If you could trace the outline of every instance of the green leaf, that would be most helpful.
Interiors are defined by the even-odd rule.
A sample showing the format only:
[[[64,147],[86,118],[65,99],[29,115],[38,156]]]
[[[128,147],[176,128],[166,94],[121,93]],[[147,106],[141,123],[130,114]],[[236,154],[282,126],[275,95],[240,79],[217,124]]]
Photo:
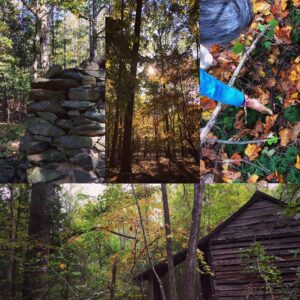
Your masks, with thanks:
[[[270,145],[277,144],[279,139],[277,136],[273,136],[267,140],[267,144]]]
[[[243,46],[240,42],[236,42],[234,46],[232,47],[232,51],[236,54],[241,54],[244,50],[244,44]]]
[[[259,23],[258,24],[258,28],[261,32],[264,31],[264,30],[266,26]]]
[[[269,41],[265,41],[267,42],[264,42],[264,47],[269,50],[271,49],[272,45],[273,44]]]

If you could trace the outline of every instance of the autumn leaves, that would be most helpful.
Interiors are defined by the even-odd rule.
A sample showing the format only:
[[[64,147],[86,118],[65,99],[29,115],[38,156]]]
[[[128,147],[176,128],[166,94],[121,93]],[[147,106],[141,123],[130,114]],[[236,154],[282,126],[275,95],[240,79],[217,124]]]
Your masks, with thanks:
[[[236,69],[244,53],[251,45],[256,36],[268,26],[269,28],[239,73],[235,86],[251,97],[259,99],[261,103],[273,111],[273,115],[266,116],[251,110],[231,107],[224,107],[217,118],[215,125],[208,136],[208,142],[203,144],[200,168],[201,174],[209,178],[214,178],[214,182],[244,182],[253,183],[261,181],[275,183],[279,182],[294,183],[299,183],[300,179],[300,106],[300,0],[275,0],[272,6],[271,1],[259,0],[253,0],[253,8],[255,18],[248,32],[241,34],[237,40],[232,42],[230,49],[217,46],[210,47],[211,52],[217,64],[208,71],[223,82],[228,82]],[[203,128],[210,119],[216,103],[208,98],[202,97],[200,102],[202,113],[202,121],[201,128]]]

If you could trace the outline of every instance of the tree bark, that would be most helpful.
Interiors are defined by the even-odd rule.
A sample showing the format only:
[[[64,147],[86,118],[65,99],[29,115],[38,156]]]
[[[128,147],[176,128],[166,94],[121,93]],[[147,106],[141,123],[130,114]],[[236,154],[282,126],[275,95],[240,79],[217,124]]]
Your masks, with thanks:
[[[196,272],[197,260],[197,245],[199,236],[200,224],[201,213],[204,190],[204,182],[201,177],[199,184],[194,184],[194,201],[192,215],[192,220],[190,230],[190,234],[187,253],[186,262],[184,282],[184,288],[186,299],[193,300],[195,299]]]
[[[169,211],[168,199],[167,192],[166,184],[161,184],[162,194],[162,198],[164,214],[165,229],[166,237],[167,263],[168,261],[168,272],[169,294],[169,299],[172,300],[176,300],[178,299],[177,295],[175,269],[173,259],[173,243],[171,235],[172,234],[171,229],[171,225]]]
[[[142,19],[142,12],[143,0],[137,0],[135,23],[134,36],[132,51],[131,56],[131,64],[129,80],[128,84],[129,90],[124,120],[124,132],[122,152],[121,171],[121,177],[125,177],[123,178],[126,179],[128,173],[132,172],[131,166],[132,162],[132,140],[132,131],[133,115],[136,86],[137,86],[136,81],[137,69],[139,52],[140,40],[141,27]]]
[[[115,288],[117,276],[118,257],[115,257],[112,268],[112,276],[111,287],[110,300],[114,300],[115,298]]]
[[[23,300],[40,299],[46,300],[49,287],[48,276],[48,258],[50,253],[49,249],[51,237],[53,219],[51,210],[53,209],[54,201],[55,188],[54,184],[34,184],[32,187],[30,211],[28,234],[31,244],[26,253],[26,258],[24,274],[23,291]]]

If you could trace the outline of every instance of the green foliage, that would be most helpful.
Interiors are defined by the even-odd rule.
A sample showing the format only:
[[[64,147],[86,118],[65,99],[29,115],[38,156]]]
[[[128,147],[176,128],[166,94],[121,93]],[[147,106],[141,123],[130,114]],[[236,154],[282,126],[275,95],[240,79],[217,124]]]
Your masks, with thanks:
[[[259,276],[264,282],[265,286],[269,293],[273,294],[274,287],[280,287],[281,284],[282,276],[280,272],[274,263],[275,263],[277,259],[275,256],[267,254],[263,246],[260,242],[256,242],[248,248],[242,251],[240,255],[242,260],[246,265],[245,272]]]
[[[241,54],[244,50],[244,46],[245,45],[241,44],[238,40],[232,48],[232,51],[236,54]]]
[[[299,122],[300,120],[300,112],[299,107],[295,106],[290,106],[284,110],[284,118],[288,121],[293,123],[294,122]]]

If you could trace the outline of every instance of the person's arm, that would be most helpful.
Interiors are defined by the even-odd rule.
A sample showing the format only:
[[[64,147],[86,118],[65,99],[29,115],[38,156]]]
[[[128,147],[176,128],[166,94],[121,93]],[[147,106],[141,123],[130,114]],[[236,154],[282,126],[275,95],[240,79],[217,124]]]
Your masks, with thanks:
[[[257,99],[251,98],[234,88],[227,85],[221,82],[214,77],[205,72],[204,70],[200,69],[200,96],[206,96],[212,99],[225,104],[236,106],[244,106],[255,110],[260,112],[272,115],[272,111],[266,107],[262,104]]]
[[[221,82],[211,75],[205,72],[204,70],[200,69],[200,96],[206,96],[212,99],[225,104],[236,106],[242,106],[244,102],[245,96],[243,93]]]

